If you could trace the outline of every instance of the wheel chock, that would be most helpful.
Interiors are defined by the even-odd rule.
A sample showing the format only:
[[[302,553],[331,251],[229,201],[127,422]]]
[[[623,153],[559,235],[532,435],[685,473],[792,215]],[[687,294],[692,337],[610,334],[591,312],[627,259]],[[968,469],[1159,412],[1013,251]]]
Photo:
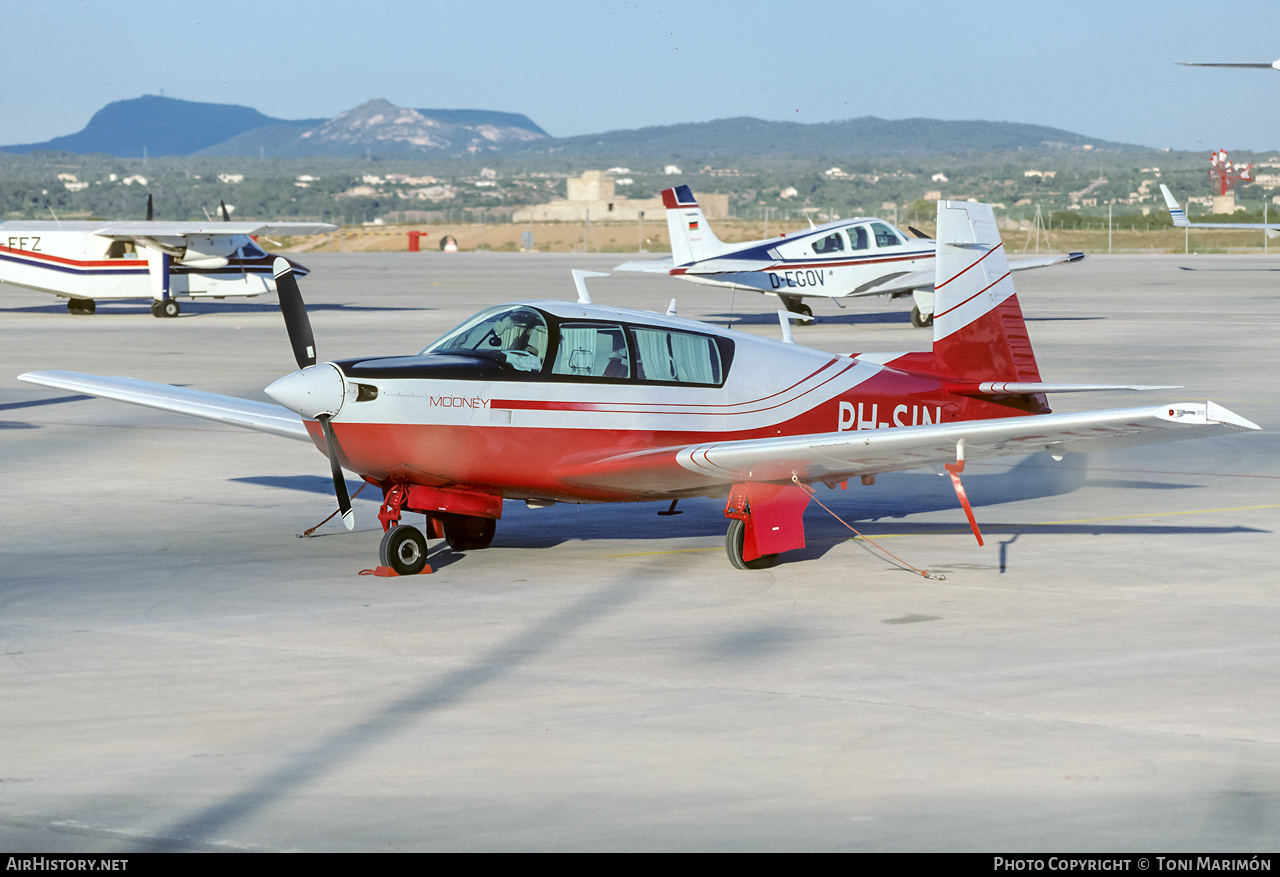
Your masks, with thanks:
[[[398,577],[401,575],[389,566],[379,566],[374,569],[365,569],[360,571],[358,575],[372,575],[382,577]],[[434,571],[430,565],[426,565],[422,571],[418,575],[432,574]]]

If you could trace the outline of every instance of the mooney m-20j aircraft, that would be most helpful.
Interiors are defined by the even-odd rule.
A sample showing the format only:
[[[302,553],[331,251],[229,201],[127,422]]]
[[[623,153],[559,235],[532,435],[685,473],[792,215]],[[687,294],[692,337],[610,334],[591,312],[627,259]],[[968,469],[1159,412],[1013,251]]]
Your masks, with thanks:
[[[1215,223],[1191,222],[1183,209],[1166,186],[1161,184],[1161,189],[1174,226],[1181,228],[1204,228],[1242,230],[1264,230],[1268,238],[1274,239],[1280,235],[1280,223]]]
[[[0,282],[66,297],[68,310],[74,314],[93,314],[98,300],[152,299],[151,312],[158,317],[176,317],[180,312],[179,297],[200,298],[251,297],[275,290],[272,267],[275,258],[256,244],[253,235],[312,235],[335,230],[336,226],[320,223],[228,221],[217,222],[115,221],[0,221]],[[306,269],[292,262],[295,272],[305,275]]]
[[[737,568],[768,567],[781,552],[804,546],[803,514],[815,481],[835,487],[854,477],[869,485],[880,472],[945,465],[979,542],[981,537],[959,479],[967,460],[1045,451],[1057,455],[1256,429],[1255,425],[1210,401],[1051,414],[1046,393],[1151,388],[1042,382],[990,206],[964,202],[940,202],[933,346],[930,352],[839,355],[654,313],[577,303],[538,301],[503,305],[480,312],[416,355],[318,362],[311,328],[289,265],[277,261],[279,297],[299,369],[265,390],[284,407],[147,382],[52,371],[23,374],[24,381],[145,405],[314,443],[329,459],[340,511],[349,530],[354,523],[341,467],[382,490],[382,565],[402,574],[421,571],[426,562],[426,536],[401,518],[407,510],[427,516],[427,532],[462,550],[488,547],[506,499],[534,505],[672,500],[697,496],[726,497],[727,553]]]
[[[614,270],[660,273],[695,283],[748,290],[778,296],[787,310],[811,321],[812,311],[803,298],[841,299],[880,295],[913,296],[912,324],[918,327],[930,326],[935,310],[934,291],[936,242],[912,227],[910,239],[887,221],[869,217],[839,220],[765,240],[732,244],[719,241],[687,185],[662,192],[672,249],[671,258],[625,262]],[[1082,259],[1083,252],[1015,261],[1009,265],[1012,270],[1036,268]]]

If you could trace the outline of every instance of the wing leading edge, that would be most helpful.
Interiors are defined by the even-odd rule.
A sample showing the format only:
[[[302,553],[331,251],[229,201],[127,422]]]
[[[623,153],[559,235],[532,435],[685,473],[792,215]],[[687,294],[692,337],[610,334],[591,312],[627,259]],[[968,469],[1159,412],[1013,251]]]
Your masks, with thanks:
[[[101,377],[66,371],[38,371],[19,374],[19,380],[54,388],[73,391],[185,415],[307,442],[312,441],[300,416],[280,406],[179,387],[123,377]]]
[[[1099,451],[1257,429],[1257,425],[1212,402],[1204,402],[1074,413],[1052,414],[955,423],[713,443],[684,447],[676,452],[677,463],[686,470],[701,473],[718,482],[774,482],[790,480],[793,474],[803,481],[831,480],[954,462],[963,442],[963,457],[968,460],[1035,453],[1044,449],[1054,453]]]

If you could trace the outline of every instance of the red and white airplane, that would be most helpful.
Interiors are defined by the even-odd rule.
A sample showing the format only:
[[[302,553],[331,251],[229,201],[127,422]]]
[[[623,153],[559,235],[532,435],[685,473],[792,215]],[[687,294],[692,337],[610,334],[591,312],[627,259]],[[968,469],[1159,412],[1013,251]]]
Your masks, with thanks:
[[[488,547],[507,499],[533,505],[673,500],[698,496],[726,497],[728,557],[739,569],[769,566],[781,552],[804,546],[803,514],[814,481],[836,486],[853,477],[871,484],[878,473],[944,464],[979,539],[960,480],[965,461],[1046,450],[1057,456],[1259,428],[1211,401],[1051,414],[1045,393],[1161,387],[1045,383],[1040,376],[990,206],[940,201],[934,339],[930,352],[838,355],[668,316],[578,302],[534,301],[494,307],[477,314],[416,355],[318,362],[309,322],[288,263],[277,261],[281,307],[300,369],[265,390],[284,407],[141,381],[50,371],[22,374],[23,381],[125,401],[311,442],[329,457],[339,503],[348,530],[354,525],[341,467],[383,491],[381,563],[401,574],[420,572],[426,563],[426,536],[401,520],[405,511],[425,514],[429,533],[462,550]]]
[[[251,297],[275,291],[272,266],[275,258],[258,246],[253,235],[310,235],[336,230],[336,225],[315,223],[231,221],[224,208],[221,222],[113,221],[0,221],[0,282],[67,298],[67,309],[74,314],[93,314],[98,300],[151,299],[153,316],[174,317],[180,313],[179,298]],[[292,262],[295,272],[305,276],[306,269]]]
[[[913,296],[911,323],[918,328],[930,326],[935,312],[934,291],[936,241],[911,227],[912,239],[884,220],[872,217],[845,219],[759,241],[731,244],[719,241],[687,185],[662,191],[673,255],[662,259],[628,261],[614,270],[664,274],[693,283],[746,290],[777,296],[787,310],[810,322],[813,310],[802,301],[805,297],[837,300],[880,295]],[[1009,267],[1013,270],[1031,269],[1083,259],[1083,252],[1014,261]]]

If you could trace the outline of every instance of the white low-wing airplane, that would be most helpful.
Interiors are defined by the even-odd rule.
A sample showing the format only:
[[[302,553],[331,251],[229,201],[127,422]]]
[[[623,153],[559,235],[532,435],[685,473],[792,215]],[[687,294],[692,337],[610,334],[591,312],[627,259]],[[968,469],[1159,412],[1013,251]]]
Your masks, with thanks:
[[[911,239],[885,220],[869,217],[839,220],[765,240],[732,244],[722,243],[712,230],[688,186],[680,186],[662,192],[672,249],[671,258],[629,261],[614,270],[667,274],[689,282],[748,290],[777,296],[787,310],[812,320],[812,309],[802,302],[804,298],[841,299],[882,295],[914,297],[911,323],[919,328],[931,325],[935,310],[934,293],[936,241],[913,228]],[[1010,262],[1011,270],[1037,268],[1084,258],[1083,252]]]
[[[1168,388],[1045,382],[1041,379],[990,206],[965,202],[940,202],[933,348],[926,352],[835,354],[657,313],[593,305],[584,293],[577,302],[537,301],[499,305],[475,315],[417,354],[318,362],[311,328],[293,272],[283,259],[276,261],[279,301],[299,369],[266,388],[275,405],[126,378],[48,371],[21,374],[23,381],[124,401],[309,442],[328,457],[343,521],[350,530],[354,520],[341,468],[351,470],[383,493],[381,565],[400,574],[422,572],[428,547],[422,530],[401,521],[405,511],[427,516],[427,535],[443,536],[456,551],[488,548],[506,499],[530,504],[676,501],[701,495],[726,499],[726,548],[733,565],[744,570],[769,566],[781,552],[805,546],[802,515],[816,481],[835,487],[854,477],[872,485],[876,474],[936,465],[947,470],[979,544],[982,538],[959,479],[966,461],[1046,451],[1057,456],[1259,428],[1213,402],[1183,402],[1121,409],[1050,413],[1046,393]]]
[[[256,244],[253,235],[310,235],[336,230],[336,226],[323,223],[229,221],[192,222],[140,221],[54,221],[0,221],[0,282],[66,297],[68,310],[74,314],[92,314],[98,300],[151,299],[152,314],[158,317],[174,317],[180,313],[179,297],[200,298],[251,297],[275,290],[272,268],[274,257]],[[307,269],[291,262],[296,272],[304,275]]]
[[[1262,230],[1266,232],[1267,237],[1273,239],[1280,236],[1280,223],[1217,223],[1191,222],[1187,217],[1185,212],[1165,184],[1161,184],[1161,189],[1174,226],[1180,228],[1206,228],[1240,230]]]
[[[1175,62],[1181,66],[1193,66],[1227,68],[1240,68],[1271,69],[1280,70],[1280,58],[1275,61],[1269,62]]]

